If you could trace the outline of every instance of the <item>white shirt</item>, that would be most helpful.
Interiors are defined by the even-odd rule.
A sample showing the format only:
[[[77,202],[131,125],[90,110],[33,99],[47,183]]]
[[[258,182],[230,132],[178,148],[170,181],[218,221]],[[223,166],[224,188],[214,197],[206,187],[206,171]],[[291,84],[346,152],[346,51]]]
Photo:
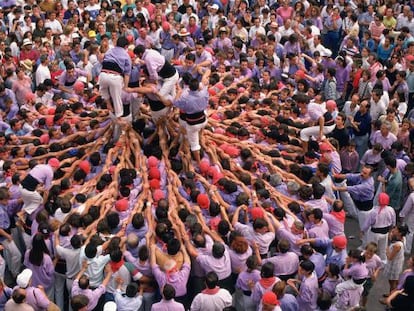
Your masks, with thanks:
[[[132,297],[123,296],[120,290],[118,288],[115,293],[115,302],[117,306],[117,311],[134,311],[139,310],[142,304],[143,297],[141,295],[131,298]]]
[[[191,305],[190,311],[206,311],[204,310],[213,311],[222,311],[224,308],[232,305],[232,297],[230,293],[225,289],[220,288],[218,292],[212,295],[208,294],[200,293],[195,297]]]
[[[53,34],[61,34],[63,31],[61,23],[57,20],[52,21],[49,20],[49,21],[45,23],[45,27],[47,28],[48,27],[51,29]]]
[[[49,79],[51,79],[51,75],[48,66],[45,66],[41,64],[40,63],[36,71],[35,76],[36,82],[36,86],[40,85],[39,84],[44,82],[44,80]]]
[[[85,245],[81,249],[79,257],[79,264],[82,265],[83,260],[88,260],[88,267],[85,274],[89,277],[90,287],[97,287],[102,284],[103,278],[103,273],[105,266],[110,260],[110,254],[103,256],[102,253],[102,246],[97,246],[97,253],[95,257],[91,259],[85,256]]]

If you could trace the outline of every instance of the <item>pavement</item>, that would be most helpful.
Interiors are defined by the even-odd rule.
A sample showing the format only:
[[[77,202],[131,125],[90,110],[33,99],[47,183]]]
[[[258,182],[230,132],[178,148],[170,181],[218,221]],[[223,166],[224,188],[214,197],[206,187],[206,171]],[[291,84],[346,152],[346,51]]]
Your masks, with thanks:
[[[383,294],[388,293],[389,289],[389,285],[387,279],[380,273],[378,278],[370,292],[368,298],[368,302],[366,308],[367,311],[383,311],[386,309],[385,306],[379,303],[379,299],[381,299]],[[348,238],[348,249],[352,249],[357,248],[361,245],[361,241],[359,238],[359,233],[360,231],[358,221],[352,218],[347,218],[345,225],[345,233]]]

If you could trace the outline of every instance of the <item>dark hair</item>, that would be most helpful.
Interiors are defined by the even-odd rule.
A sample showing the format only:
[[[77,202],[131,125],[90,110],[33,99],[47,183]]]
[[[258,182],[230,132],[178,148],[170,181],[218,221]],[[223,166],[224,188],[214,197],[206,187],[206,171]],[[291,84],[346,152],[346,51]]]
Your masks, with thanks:
[[[214,289],[217,285],[219,280],[217,275],[216,272],[212,271],[208,273],[207,274],[205,278],[205,282],[208,289]]]
[[[43,260],[44,254],[49,254],[49,251],[44,240],[43,234],[39,233],[38,233],[33,237],[32,244],[32,248],[29,252],[29,262],[36,266],[40,266],[42,264]]]
[[[274,264],[271,262],[267,262],[262,266],[261,271],[261,273],[260,274],[262,278],[269,278],[273,276],[274,274]]]
[[[164,299],[168,301],[175,298],[176,293],[175,289],[172,285],[168,284],[166,284],[163,289],[163,293]]]
[[[304,270],[309,273],[312,273],[314,271],[315,267],[314,263],[312,261],[308,260],[303,260],[300,264],[299,266]]]

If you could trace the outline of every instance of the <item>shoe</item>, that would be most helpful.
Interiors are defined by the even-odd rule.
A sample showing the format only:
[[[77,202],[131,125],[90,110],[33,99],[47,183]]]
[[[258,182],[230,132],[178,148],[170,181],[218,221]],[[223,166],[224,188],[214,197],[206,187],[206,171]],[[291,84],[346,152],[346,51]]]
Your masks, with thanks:
[[[387,305],[386,300],[386,298],[382,298],[378,300],[380,301],[379,302],[384,305]]]
[[[389,297],[389,294],[383,294],[382,297],[387,298]]]

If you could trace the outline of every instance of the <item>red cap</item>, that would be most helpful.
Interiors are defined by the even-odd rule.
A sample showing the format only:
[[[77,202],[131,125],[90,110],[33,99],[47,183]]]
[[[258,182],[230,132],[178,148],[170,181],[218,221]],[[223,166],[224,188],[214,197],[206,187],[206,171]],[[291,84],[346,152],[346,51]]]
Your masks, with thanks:
[[[406,59],[409,63],[410,62],[414,60],[414,55],[410,55],[412,54],[408,55],[407,54]]]
[[[51,107],[48,109],[48,115],[54,115],[56,110],[55,108]]]
[[[332,147],[327,143],[321,143],[319,146],[320,151],[323,152],[327,152],[332,151]]]
[[[34,101],[35,99],[35,94],[31,92],[27,92],[29,93],[26,93],[25,98],[26,101]]]
[[[262,302],[263,304],[272,305],[279,305],[279,302],[275,293],[271,291],[267,291],[269,292],[264,293],[262,297]]]
[[[90,164],[89,161],[85,160],[84,160],[79,163],[79,168],[87,174],[89,174],[91,170]]]
[[[160,181],[157,179],[153,179],[148,183],[150,184],[150,188],[154,190],[156,189],[160,189]]]
[[[335,236],[332,241],[332,245],[335,247],[342,249],[345,249],[347,245],[347,238],[344,236]]]
[[[50,143],[49,142],[49,140],[50,138],[48,134],[42,134],[39,139],[40,139],[40,141],[42,145]]]
[[[159,202],[158,201],[165,198],[164,192],[162,190],[158,189],[156,189],[153,193],[153,198],[155,202]]]
[[[73,86],[74,90],[79,92],[84,90],[85,86],[83,82],[81,81],[76,81]]]
[[[159,162],[159,160],[154,156],[150,156],[148,159],[148,165],[150,168],[155,167],[157,167]]]
[[[48,164],[53,168],[59,168],[60,166],[60,161],[56,158],[51,158],[50,160],[49,158]]]
[[[337,105],[335,101],[333,100],[328,100],[326,103],[326,107],[327,109],[331,109],[332,110],[337,108]]]
[[[149,170],[148,175],[150,180],[153,179],[159,179],[161,178],[161,174],[158,168],[154,167],[151,167]]]
[[[259,218],[263,218],[264,217],[264,213],[263,209],[258,207],[255,207],[251,209],[250,212],[252,219],[255,220]]]
[[[205,159],[201,161],[199,165],[200,173],[202,174],[206,174],[208,171],[210,167],[209,161]]]
[[[305,72],[302,70],[297,70],[296,75],[299,79],[304,79],[305,77]]]
[[[204,193],[200,193],[197,197],[197,203],[200,207],[200,208],[204,209],[208,209],[210,205],[210,201],[209,197],[205,194]]]
[[[127,39],[129,43],[132,43],[134,39],[135,38],[131,35],[129,35],[125,38]]]
[[[126,211],[127,210],[129,205],[128,200],[129,199],[124,198],[122,199],[121,199],[117,201],[116,201],[115,205],[115,209],[120,212]]]
[[[379,194],[378,201],[380,206],[385,206],[389,205],[390,199],[388,195],[389,194],[387,194],[383,192]]]

